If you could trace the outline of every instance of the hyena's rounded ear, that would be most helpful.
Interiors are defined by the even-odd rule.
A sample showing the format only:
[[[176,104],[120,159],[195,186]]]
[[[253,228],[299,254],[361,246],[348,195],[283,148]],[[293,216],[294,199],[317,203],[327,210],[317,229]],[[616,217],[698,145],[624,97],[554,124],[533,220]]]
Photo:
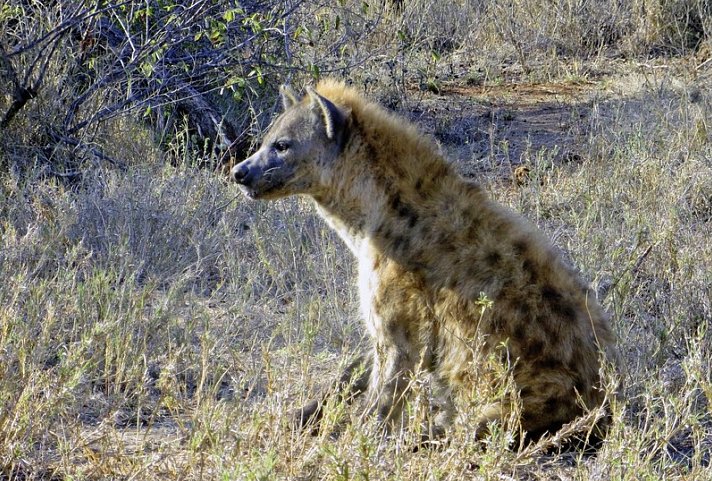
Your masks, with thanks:
[[[285,84],[281,85],[279,90],[284,110],[288,109],[297,103],[298,103],[298,99],[297,95],[294,91],[289,85]]]
[[[336,106],[336,105],[318,93],[312,87],[307,87],[307,92],[312,101],[312,105],[319,110],[324,122],[327,138],[333,140],[344,131],[350,111],[345,111]]]

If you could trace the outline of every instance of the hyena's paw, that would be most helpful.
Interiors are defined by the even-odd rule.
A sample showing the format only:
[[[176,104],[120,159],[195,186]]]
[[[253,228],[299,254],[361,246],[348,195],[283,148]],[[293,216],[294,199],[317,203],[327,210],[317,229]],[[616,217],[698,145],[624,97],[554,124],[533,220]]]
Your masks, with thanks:
[[[410,450],[413,452],[417,452],[421,450],[441,450],[448,446],[449,440],[446,435],[447,433],[447,427],[443,426],[436,425],[432,426],[424,426],[419,438]]]
[[[304,406],[291,412],[289,416],[292,429],[296,431],[309,430],[312,434],[316,434],[323,414],[323,403],[318,400],[313,400]]]

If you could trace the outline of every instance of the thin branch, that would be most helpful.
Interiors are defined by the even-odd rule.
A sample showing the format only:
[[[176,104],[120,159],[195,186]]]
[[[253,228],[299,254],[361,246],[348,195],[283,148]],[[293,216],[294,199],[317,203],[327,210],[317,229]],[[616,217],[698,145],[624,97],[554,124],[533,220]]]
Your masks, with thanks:
[[[26,105],[28,101],[36,97],[37,92],[29,88],[20,88],[14,90],[13,97],[13,101],[0,122],[0,128],[6,128],[19,111]]]
[[[55,131],[50,131],[50,136],[58,143],[62,143],[88,152],[93,156],[112,165],[120,170],[125,171],[127,168],[125,163],[117,160],[105,154],[98,148],[90,146],[76,138],[71,136],[63,135]]]
[[[19,111],[25,106],[28,101],[35,97],[37,92],[31,87],[25,87],[19,83],[14,67],[2,48],[0,46],[0,66],[2,70],[3,77],[8,78],[13,85],[13,101],[0,122],[0,128],[6,128]]]
[[[68,30],[75,27],[78,24],[82,22],[104,14],[110,11],[119,9],[123,6],[133,3],[134,0],[127,0],[126,2],[109,5],[101,9],[86,9],[80,14],[75,13],[70,15],[69,18],[56,27],[46,33],[40,37],[34,40],[16,48],[12,51],[8,53],[9,58],[34,49],[39,45],[45,43],[50,43],[58,37],[63,35]],[[78,6],[75,12],[81,7]]]

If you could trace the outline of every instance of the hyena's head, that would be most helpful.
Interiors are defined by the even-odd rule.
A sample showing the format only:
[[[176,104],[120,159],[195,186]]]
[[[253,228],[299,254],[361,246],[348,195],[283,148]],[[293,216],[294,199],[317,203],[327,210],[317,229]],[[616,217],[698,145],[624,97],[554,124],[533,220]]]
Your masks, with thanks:
[[[246,195],[253,199],[273,199],[295,194],[315,194],[320,190],[325,171],[329,170],[342,151],[345,140],[350,111],[339,107],[312,89],[307,89],[307,94],[300,102],[289,87],[284,86],[280,89],[284,110],[266,134],[258,151],[232,169],[232,176]]]

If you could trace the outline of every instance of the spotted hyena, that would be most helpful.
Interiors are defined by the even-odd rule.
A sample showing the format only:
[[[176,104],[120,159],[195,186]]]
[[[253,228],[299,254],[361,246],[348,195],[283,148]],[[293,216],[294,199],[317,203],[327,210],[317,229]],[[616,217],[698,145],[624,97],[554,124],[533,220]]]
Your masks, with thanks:
[[[298,194],[312,198],[324,219],[341,237],[358,260],[358,281],[362,314],[372,342],[371,351],[350,365],[340,380],[347,400],[368,391],[372,411],[388,425],[397,419],[415,371],[428,371],[438,394],[434,428],[441,433],[453,417],[453,395],[462,386],[493,373],[510,373],[521,409],[520,428],[532,438],[554,431],[605,400],[600,377],[602,360],[615,357],[613,333],[595,295],[535,227],[515,213],[489,199],[481,185],[461,178],[442,156],[434,142],[402,118],[393,115],[339,81],[325,80],[299,100],[289,88],[281,89],[285,112],[276,119],[257,152],[233,168],[232,175],[248,198],[271,199]],[[483,407],[473,427],[482,436],[489,423],[509,418],[514,404],[510,398]],[[322,398],[297,411],[302,425],[321,417]],[[486,310],[482,299],[492,302]],[[501,362],[506,370],[492,367]]]

